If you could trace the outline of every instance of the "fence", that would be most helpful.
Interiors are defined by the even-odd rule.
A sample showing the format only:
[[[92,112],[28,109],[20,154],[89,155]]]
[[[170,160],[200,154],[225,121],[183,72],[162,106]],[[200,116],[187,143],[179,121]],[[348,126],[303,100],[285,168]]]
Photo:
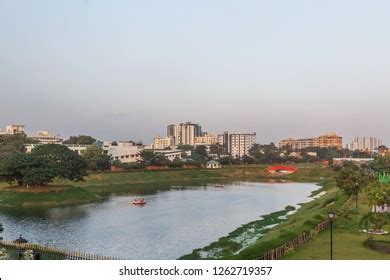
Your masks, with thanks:
[[[301,234],[296,238],[292,240],[285,243],[281,246],[271,250],[263,254],[264,255],[257,259],[259,260],[274,260],[278,259],[282,257],[296,248],[300,246],[308,241],[312,238],[309,232],[304,232]],[[330,222],[329,220],[325,220],[319,224],[314,228],[314,231],[318,233],[328,228]]]
[[[20,250],[32,250],[34,253],[38,253],[45,256],[45,259],[62,260],[120,260],[117,258],[109,257],[97,254],[92,254],[80,252],[75,252],[48,247],[43,246],[39,245],[26,243],[27,244],[20,244],[8,241],[0,240],[0,247],[4,247],[8,249]]]

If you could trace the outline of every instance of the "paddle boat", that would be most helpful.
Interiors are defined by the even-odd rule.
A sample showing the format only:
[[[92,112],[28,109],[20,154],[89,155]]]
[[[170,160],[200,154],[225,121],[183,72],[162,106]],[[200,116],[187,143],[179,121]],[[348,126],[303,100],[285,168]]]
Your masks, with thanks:
[[[134,199],[132,203],[134,204],[132,205],[145,205],[146,203],[147,202],[143,199]]]
[[[224,188],[224,185],[218,184],[213,187],[217,188]]]

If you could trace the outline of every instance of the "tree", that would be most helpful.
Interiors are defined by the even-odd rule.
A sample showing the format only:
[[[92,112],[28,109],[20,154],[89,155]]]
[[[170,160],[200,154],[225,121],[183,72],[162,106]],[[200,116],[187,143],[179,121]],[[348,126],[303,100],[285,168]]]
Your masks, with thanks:
[[[254,159],[251,157],[247,155],[244,155],[241,160],[244,164],[252,164],[254,163]]]
[[[152,150],[143,150],[140,152],[141,162],[141,163],[145,165],[146,166],[152,165],[161,166],[165,166],[170,164],[170,162],[164,155],[160,153],[156,153]]]
[[[377,157],[371,165],[372,169],[373,169],[378,172],[390,172],[390,157],[379,156],[381,157]]]
[[[196,146],[192,154],[193,159],[199,161],[203,161],[207,160],[208,156],[207,149],[207,147],[203,145],[198,145],[200,146]]]
[[[31,155],[39,157],[46,160],[49,164],[50,168],[55,172],[56,176],[62,178],[76,181],[78,180],[82,180],[87,173],[87,164],[83,158],[76,153],[72,151],[65,146],[56,144],[47,144],[36,147],[32,150]]]
[[[91,145],[95,143],[97,141],[93,137],[85,135],[81,135],[77,136],[72,136],[67,140],[63,142],[63,144],[67,144],[84,145]]]
[[[103,153],[103,149],[99,147],[93,145],[89,147],[88,147],[82,155],[87,164],[88,171],[89,170],[94,171],[98,171],[109,170],[111,166],[110,162],[111,158],[107,155]]]
[[[219,156],[225,153],[225,149],[224,145],[222,145],[218,143],[210,145],[209,151],[210,149],[210,154],[217,154]]]
[[[358,196],[361,190],[365,188],[369,184],[371,179],[369,175],[365,173],[362,169],[352,164],[353,165],[347,165],[343,167],[339,173],[335,178],[338,187],[341,189],[350,197],[354,196],[356,203],[356,209],[358,209]]]

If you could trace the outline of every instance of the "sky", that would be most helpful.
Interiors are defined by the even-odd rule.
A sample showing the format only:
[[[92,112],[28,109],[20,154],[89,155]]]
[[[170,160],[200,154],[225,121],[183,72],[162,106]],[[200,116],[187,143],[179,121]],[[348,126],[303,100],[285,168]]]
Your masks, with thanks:
[[[201,124],[203,130],[216,134],[226,130],[238,132],[256,132],[258,143],[277,142],[284,138],[318,136],[332,130],[345,138],[344,144],[355,136],[378,136],[390,145],[389,115],[390,97],[390,35],[390,1],[329,0],[322,1],[202,0],[185,1],[179,0],[151,1],[112,0],[108,1],[90,0],[44,1],[0,0],[0,128],[9,123],[24,123],[30,133],[40,130],[49,130],[65,138],[71,135],[86,134],[102,140],[142,140],[149,144],[155,134],[165,135],[167,124],[190,121]]]

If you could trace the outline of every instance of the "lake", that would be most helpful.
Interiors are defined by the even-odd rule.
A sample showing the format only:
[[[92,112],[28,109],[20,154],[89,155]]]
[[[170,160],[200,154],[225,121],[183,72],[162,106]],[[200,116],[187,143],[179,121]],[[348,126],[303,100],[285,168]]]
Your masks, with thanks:
[[[5,229],[3,234],[4,240],[14,240],[21,234],[30,242],[65,249],[100,254],[127,259],[176,259],[183,255],[190,253],[195,249],[206,246],[231,232],[242,225],[258,219],[263,215],[282,210],[289,205],[294,206],[312,200],[311,193],[321,187],[310,183],[265,183],[237,182],[229,184],[225,184],[224,188],[216,188],[212,184],[204,186],[174,186],[169,190],[159,191],[153,194],[143,196],[147,202],[143,207],[132,205],[133,195],[119,196],[113,196],[101,203],[66,208],[9,210],[0,214],[0,223],[3,223]]]

